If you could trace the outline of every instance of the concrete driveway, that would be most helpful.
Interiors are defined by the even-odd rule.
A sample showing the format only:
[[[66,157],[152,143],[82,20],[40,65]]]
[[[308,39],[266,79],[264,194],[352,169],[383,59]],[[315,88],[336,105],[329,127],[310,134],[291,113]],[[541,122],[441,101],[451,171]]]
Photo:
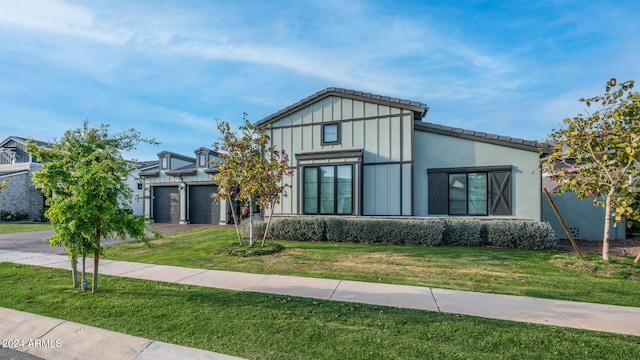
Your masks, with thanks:
[[[51,247],[49,242],[44,240],[54,234],[54,230],[44,230],[40,231],[22,232],[7,234],[0,234],[0,249],[7,250],[31,252],[35,252],[47,254],[61,254],[65,253],[64,248],[59,246]],[[152,226],[164,234],[168,234],[190,230],[202,227],[219,227],[215,225],[195,224],[189,224],[185,225],[175,224],[153,224]],[[115,239],[103,239],[101,244],[108,245],[117,243],[121,240]]]

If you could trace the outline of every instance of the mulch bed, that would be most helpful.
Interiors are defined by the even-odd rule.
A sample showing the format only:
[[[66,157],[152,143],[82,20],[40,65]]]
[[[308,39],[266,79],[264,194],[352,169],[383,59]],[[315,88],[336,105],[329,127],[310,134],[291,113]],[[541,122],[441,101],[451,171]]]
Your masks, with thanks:
[[[640,238],[630,238],[623,240],[610,240],[610,255],[636,257],[640,249]],[[602,253],[602,241],[596,241],[576,240],[576,242],[581,251],[587,253]],[[571,243],[568,239],[560,239],[554,247],[555,250],[574,252],[573,247]]]

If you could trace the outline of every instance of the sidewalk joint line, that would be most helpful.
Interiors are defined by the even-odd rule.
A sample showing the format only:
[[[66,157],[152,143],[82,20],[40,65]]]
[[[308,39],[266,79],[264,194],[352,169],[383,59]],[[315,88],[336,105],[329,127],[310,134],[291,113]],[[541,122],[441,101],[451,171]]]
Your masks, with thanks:
[[[37,338],[37,339],[41,339],[58,327],[63,324],[69,322],[65,320],[63,320],[51,328],[42,335]]]
[[[328,299],[328,300],[332,300],[334,295],[338,288],[341,284],[343,280],[338,280],[338,284],[336,286],[333,290]]]
[[[433,292],[433,290],[430,286],[429,288],[429,291],[436,306],[437,310],[437,312],[442,312],[442,310],[441,310],[438,302]]]
[[[155,340],[153,340],[149,339],[147,343],[136,355],[133,360],[139,359],[141,354],[155,342]]]
[[[199,270],[203,270],[197,273],[186,277],[182,279],[176,280],[175,283],[180,283],[188,279],[193,277],[204,273],[209,270],[203,269],[196,269]]]

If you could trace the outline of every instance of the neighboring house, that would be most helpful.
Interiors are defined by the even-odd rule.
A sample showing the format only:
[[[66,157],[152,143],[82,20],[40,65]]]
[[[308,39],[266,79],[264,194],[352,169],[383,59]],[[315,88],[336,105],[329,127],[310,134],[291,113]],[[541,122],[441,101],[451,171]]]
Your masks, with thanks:
[[[551,198],[562,217],[573,238],[581,240],[602,240],[604,229],[604,218],[605,212],[603,206],[594,206],[594,201],[597,197],[590,197],[580,200],[575,194],[570,192],[558,194],[553,191],[561,185],[557,182],[551,181],[549,175],[545,173],[543,176],[543,185],[549,192]],[[548,200],[545,198],[543,202],[542,212],[543,220],[550,223],[559,239],[566,239],[568,238],[560,222],[554,212]],[[609,238],[613,240],[626,239],[626,226],[624,222],[611,223]]]
[[[7,187],[3,189],[0,198],[0,210],[15,212],[25,212],[29,214],[28,219],[40,219],[44,205],[44,197],[40,190],[33,185],[31,178],[34,172],[40,169],[41,165],[32,157],[25,150],[28,139],[14,136],[10,136],[0,143],[0,182],[6,181]],[[34,141],[38,146],[47,145],[47,142],[38,141]]]
[[[296,170],[293,178],[286,180],[292,187],[274,210],[275,215],[313,215],[318,214],[368,216],[497,216],[541,220],[541,175],[537,142],[454,128],[423,122],[428,109],[424,103],[336,88],[327,88],[265,118],[258,122],[258,126],[269,126],[272,143],[279,149],[283,149],[290,155],[291,165]]]
[[[195,150],[195,158],[167,151],[163,151],[158,154],[158,160],[156,168],[139,173],[144,180],[143,189],[144,200],[143,213],[155,222],[160,223],[201,224],[226,224],[228,219],[226,200],[216,201],[211,196],[217,192],[217,187],[212,182],[212,176],[215,171],[212,162],[218,159],[218,154],[212,150],[201,147]]]
[[[136,167],[134,171],[126,180],[127,185],[133,190],[133,197],[130,205],[133,215],[144,215],[143,201],[144,193],[143,188],[144,190],[144,181],[140,175],[142,173],[146,172],[151,171],[158,168],[159,164],[157,160],[151,161],[143,161],[137,162]]]

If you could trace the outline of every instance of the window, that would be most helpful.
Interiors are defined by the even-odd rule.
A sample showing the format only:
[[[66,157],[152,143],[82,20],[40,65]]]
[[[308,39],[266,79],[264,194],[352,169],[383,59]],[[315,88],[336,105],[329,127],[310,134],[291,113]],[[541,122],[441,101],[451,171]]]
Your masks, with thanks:
[[[464,174],[449,174],[448,179],[449,186],[448,195],[449,202],[448,206],[450,215],[487,215],[487,198],[488,194],[487,179],[487,173],[466,173]]]
[[[339,123],[329,123],[327,124],[323,124],[322,129],[322,145],[340,144],[340,130]]]
[[[168,158],[166,157],[162,157],[161,160],[161,168],[163,169],[167,169],[168,167]]]
[[[337,166],[304,167],[303,210],[304,214],[352,214],[353,210],[352,201],[353,196],[352,165],[341,165]]]
[[[510,166],[457,168],[443,169],[428,169],[428,214],[436,214],[460,216],[507,215],[512,215],[512,189],[511,174],[512,170]]]
[[[205,167],[206,165],[206,155],[204,154],[199,154],[198,157],[198,166],[201,167]]]
[[[141,183],[137,183],[137,189],[139,190],[143,190],[143,184]]]

